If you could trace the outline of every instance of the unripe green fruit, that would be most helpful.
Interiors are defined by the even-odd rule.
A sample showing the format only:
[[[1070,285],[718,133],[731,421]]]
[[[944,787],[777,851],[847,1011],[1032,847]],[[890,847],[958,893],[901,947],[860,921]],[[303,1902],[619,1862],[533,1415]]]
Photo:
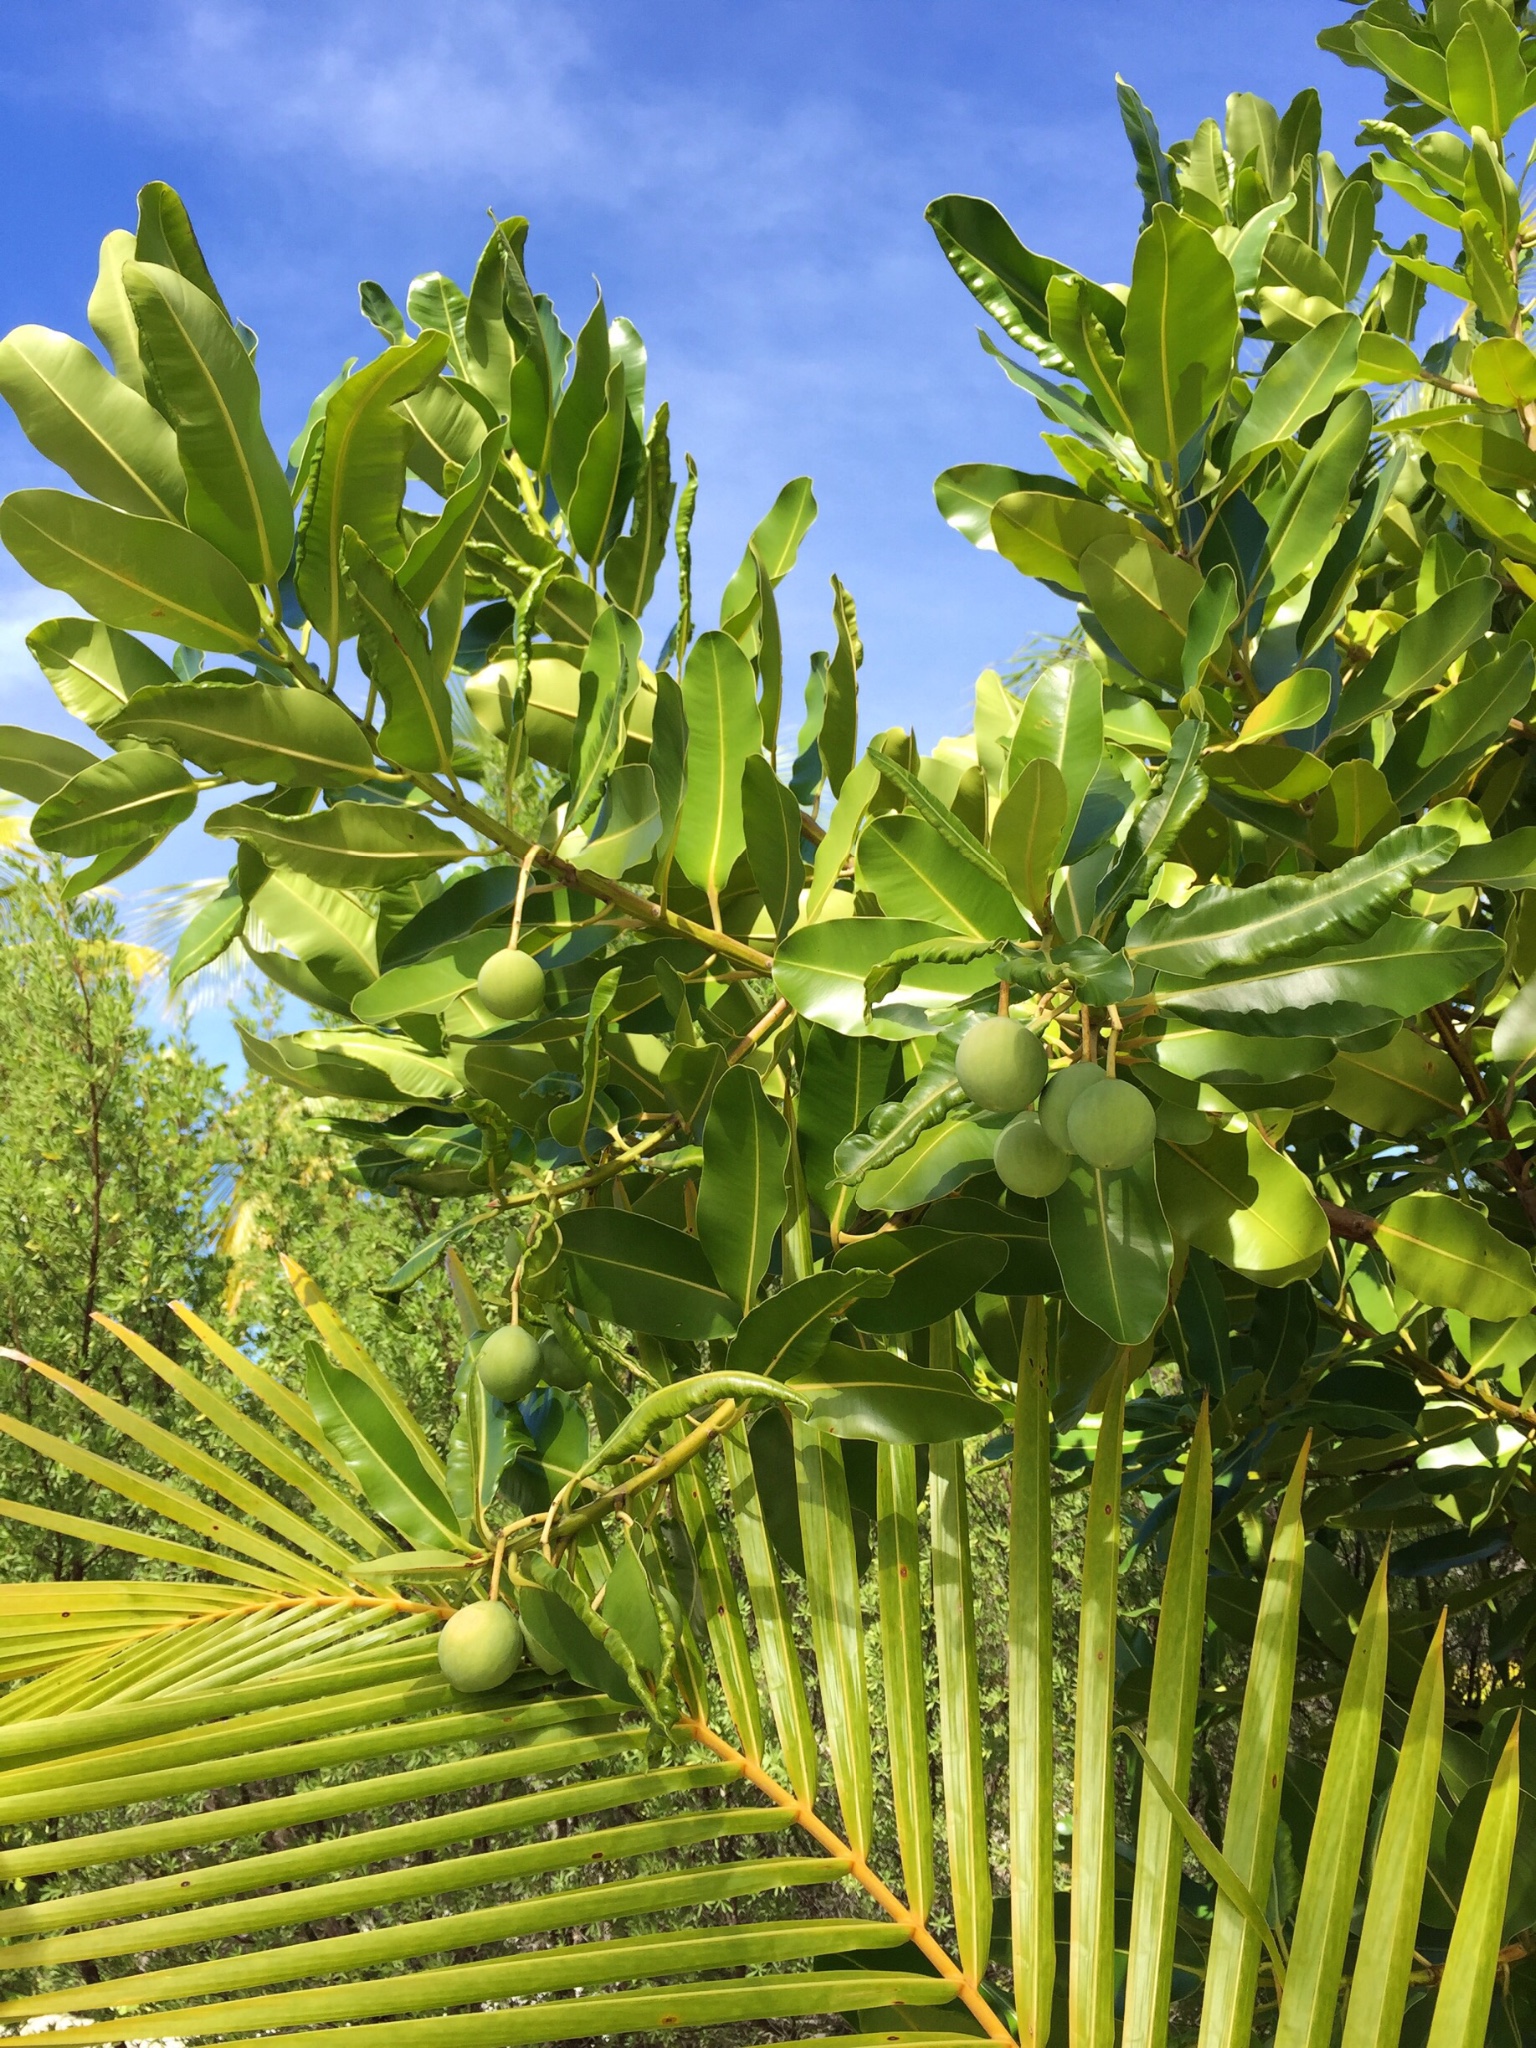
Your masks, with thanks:
[[[960,1041],[955,1060],[956,1077],[972,1102],[984,1111],[1018,1112],[1033,1104],[1046,1080],[1047,1058],[1038,1038],[1022,1022],[998,1015],[975,1022]]]
[[[1069,1110],[1066,1126],[1071,1147],[1088,1165],[1101,1170],[1119,1170],[1133,1165],[1151,1149],[1156,1135],[1156,1113],[1149,1098],[1129,1082],[1106,1079],[1104,1085],[1081,1094]]]
[[[541,1376],[540,1346],[531,1332],[520,1325],[506,1325],[493,1330],[485,1339],[476,1356],[475,1368],[482,1385],[488,1393],[508,1403],[520,1401],[533,1391]]]
[[[503,1685],[521,1665],[524,1649],[524,1637],[516,1615],[503,1602],[486,1600],[468,1604],[451,1615],[438,1636],[438,1661],[444,1677],[455,1690],[468,1693],[488,1691]]]
[[[495,1017],[509,1021],[518,1020],[532,1015],[543,1005],[545,978],[543,970],[532,956],[511,947],[506,947],[490,956],[481,967],[477,979],[477,994],[482,1005]]]
[[[1067,1135],[1067,1116],[1074,1103],[1084,1091],[1104,1083],[1108,1078],[1104,1069],[1090,1062],[1080,1062],[1054,1075],[1047,1085],[1040,1101],[1039,1112],[1046,1136],[1060,1150],[1070,1152],[1073,1148]]]
[[[1006,1188],[1022,1196],[1041,1198],[1054,1192],[1065,1180],[1071,1168],[1071,1158],[1052,1143],[1045,1131],[1039,1114],[1027,1110],[1007,1125],[998,1138],[994,1153],[993,1167]]]
[[[567,1391],[574,1391],[587,1383],[589,1375],[585,1366],[571,1356],[555,1332],[550,1330],[545,1332],[539,1343],[539,1373],[545,1384]]]

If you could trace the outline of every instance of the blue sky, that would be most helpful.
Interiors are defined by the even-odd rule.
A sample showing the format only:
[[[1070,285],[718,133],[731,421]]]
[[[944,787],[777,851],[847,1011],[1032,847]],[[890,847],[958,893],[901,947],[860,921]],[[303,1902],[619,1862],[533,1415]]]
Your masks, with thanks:
[[[1138,86],[1171,141],[1241,88],[1284,102],[1308,82],[1324,91],[1327,142],[1347,161],[1375,82],[1315,50],[1313,36],[1342,9],[1308,0],[1182,0],[1180,5],[771,0],[757,5],[468,0],[449,8],[363,0],[59,0],[7,10],[0,151],[10,201],[0,327],[33,320],[89,337],[83,313],[102,233],[133,221],[135,188],[156,176],[182,191],[227,302],[262,335],[259,359],[274,437],[284,444],[340,361],[378,346],[356,309],[356,281],[375,276],[402,301],[411,275],[437,267],[468,281],[490,209],[530,216],[529,269],[575,331],[599,278],[610,310],[633,318],[650,348],[652,397],[671,400],[674,447],[693,451],[703,474],[696,538],[699,611],[709,613],[751,526],[788,476],[812,474],[822,515],[783,594],[788,683],[828,637],[829,573],[840,573],[857,600],[867,655],[862,684],[865,730],[909,722],[924,743],[966,727],[974,674],[1062,617],[1056,602],[948,531],[933,508],[931,478],[950,462],[980,458],[1046,467],[1034,408],[977,348],[973,308],[921,219],[926,200],[948,189],[983,193],[1001,206],[1025,241],[1105,279],[1126,278],[1141,208],[1113,96],[1117,69]],[[63,609],[0,557],[0,722],[63,726],[21,642],[28,624]],[[124,882],[124,892],[217,867],[212,847],[187,834]],[[46,475],[6,414],[0,425],[0,481],[9,489]]]

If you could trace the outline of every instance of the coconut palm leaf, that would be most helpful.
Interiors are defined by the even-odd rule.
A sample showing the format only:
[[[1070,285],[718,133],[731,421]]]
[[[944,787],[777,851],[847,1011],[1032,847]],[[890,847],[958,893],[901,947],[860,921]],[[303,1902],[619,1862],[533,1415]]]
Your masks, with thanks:
[[[1127,1356],[1106,1376],[1087,1506],[1067,1957],[1056,1955],[1046,1317],[1020,1303],[1009,1604],[1012,1897],[994,1901],[966,1455],[959,1443],[932,1447],[925,1504],[913,1445],[880,1445],[874,1579],[866,1589],[843,1443],[796,1414],[791,1474],[805,1569],[802,1598],[787,1590],[745,1427],[755,1388],[701,1401],[686,1381],[652,1394],[607,1467],[554,1440],[580,1410],[478,1415],[535,1478],[540,1427],[551,1450],[545,1502],[484,1543],[471,1515],[459,1550],[408,1553],[345,1485],[320,1420],[210,1330],[206,1371],[176,1365],[119,1331],[229,1453],[221,1460],[56,1372],[48,1377],[168,1469],[163,1479],[6,1420],[13,1434],[200,1541],[61,1515],[46,1522],[118,1546],[168,1575],[0,1589],[0,1872],[15,1902],[0,1909],[1,2026],[69,2015],[73,2041],[336,2039],[349,2048],[462,2048],[796,2020],[914,2044],[976,2037],[1162,2048],[1173,1996],[1199,2004],[1202,2041],[1246,2042],[1260,2023],[1295,2048],[1329,2040],[1343,1994],[1350,2048],[1398,2040],[1406,2000],[1434,1996],[1433,1970],[1414,1960],[1444,1717],[1437,1636],[1407,1723],[1372,1869],[1362,1881],[1391,1620],[1379,1576],[1349,1666],[1296,1907],[1281,1920],[1268,1884],[1293,1704],[1305,1450],[1274,1529],[1220,1846],[1188,1807],[1213,1472],[1205,1417],[1189,1448],[1172,1533],[1146,1724],[1118,1730],[1114,1695]],[[1434,2015],[1435,2040],[1479,2040],[1507,1892],[1518,1781],[1507,1759],[1488,1797],[1445,1966],[1459,2012]],[[453,1609],[507,1586],[543,1658],[486,1692],[455,1692],[438,1666],[437,1631]],[[338,1372],[368,1387],[386,1440],[424,1443],[434,1474],[453,1470],[312,1287],[295,1275]],[[1123,1997],[1116,2001],[1117,1780],[1123,1759],[1140,1761],[1140,1814]],[[867,1629],[878,1622],[887,1752],[876,1765]],[[894,1814],[900,1871],[872,1866],[876,1813]],[[1210,1880],[1203,1913],[1185,1910],[1189,1849]],[[268,1414],[262,1422],[215,1383],[222,1371]],[[956,1332],[937,1326],[927,1356],[952,1359]],[[461,1416],[486,1397],[462,1374]],[[563,1616],[555,1653],[534,1624]],[[924,1696],[931,1637],[937,1712]]]

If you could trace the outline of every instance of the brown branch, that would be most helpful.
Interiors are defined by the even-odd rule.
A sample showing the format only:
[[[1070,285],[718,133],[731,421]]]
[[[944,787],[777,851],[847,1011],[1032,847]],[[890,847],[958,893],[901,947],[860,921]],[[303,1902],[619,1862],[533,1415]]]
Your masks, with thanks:
[[[1368,1244],[1373,1241],[1379,1228],[1379,1220],[1359,1211],[1339,1206],[1319,1197],[1319,1203],[1329,1224],[1331,1235],[1344,1241],[1359,1244]]]

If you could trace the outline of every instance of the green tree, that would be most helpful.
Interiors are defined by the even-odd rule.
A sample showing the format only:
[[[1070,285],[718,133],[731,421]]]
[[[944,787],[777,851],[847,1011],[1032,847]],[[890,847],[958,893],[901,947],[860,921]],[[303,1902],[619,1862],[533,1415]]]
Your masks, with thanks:
[[[1387,115],[1349,171],[1324,150],[1315,92],[1281,112],[1246,95],[1166,150],[1135,92],[1120,92],[1145,214],[1126,288],[1031,251],[988,202],[951,196],[929,209],[942,248],[1019,356],[989,345],[1048,418],[1052,473],[970,464],[939,479],[940,508],[970,538],[1079,601],[1083,648],[1016,696],[984,676],[973,731],[922,751],[900,730],[859,743],[859,619],[840,580],[788,777],[779,771],[785,659],[776,596],[815,510],[801,478],[765,513],[703,632],[689,566],[694,476],[678,495],[636,331],[598,306],[572,343],[525,271],[525,222],[498,223],[467,291],[438,275],[361,297],[388,346],[321,395],[284,471],[263,428],[253,366],[174,193],[146,187],[136,232],[109,236],[91,315],[116,375],[68,339],[23,328],[0,345],[0,392],[83,493],[18,491],[0,506],[0,540],[88,614],[38,627],[33,651],[94,745],[9,733],[4,760],[41,844],[110,879],[225,787],[206,827],[236,851],[228,888],[187,930],[179,974],[262,930],[261,964],[335,1022],[245,1044],[257,1070],[325,1103],[371,1193],[471,1202],[393,1282],[443,1269],[465,1334],[449,1436],[434,1435],[307,1277],[304,1399],[204,1333],[250,1407],[178,1382],[279,1485],[225,1496],[197,1581],[12,1592],[9,1812],[33,1822],[100,1812],[110,1840],[29,1842],[18,1875],[231,1838],[258,1823],[172,1814],[125,1849],[105,1818],[148,1768],[168,1798],[286,1768],[537,1734],[529,1772],[578,1771],[500,1812],[508,1828],[675,1801],[664,1814],[327,1887],[328,1911],[417,1899],[400,1924],[13,2000],[2,2015],[162,2003],[185,2034],[363,2021],[500,2042],[852,2013],[876,2036],[929,2021],[1037,2041],[1161,2043],[1192,2008],[1204,2043],[1343,2041],[1461,2043],[1528,2028],[1536,1843],[1520,1837],[1519,1715],[1529,1652],[1536,1200],[1525,1150],[1536,1024],[1522,894],[1535,879],[1524,716],[1536,671],[1536,357],[1525,341],[1528,234],[1506,137],[1536,97],[1536,37],[1504,0],[1376,0],[1324,40],[1387,81]],[[259,1858],[8,1911],[30,1965],[147,1951],[155,1908],[223,1896],[194,1939],[299,1923],[320,1902],[271,1888],[339,1865],[334,1839],[305,1861]],[[1008,1899],[993,1900],[971,1515],[970,1442],[1009,1466]],[[400,1974],[396,1962],[476,1941],[851,1880],[855,1913],[586,1940]],[[716,1857],[616,1886],[556,1888],[455,1926],[436,1907],[445,1887],[795,1829],[810,1859]],[[1067,1891],[1057,1897],[1053,1493],[1085,1489]],[[866,1613],[878,1614],[884,1771],[901,1873],[871,1867],[876,1792]],[[412,1770],[266,1808],[260,1826],[412,1798]],[[487,1829],[479,1806],[355,1843],[373,1861]],[[1455,261],[1386,238],[1388,194],[1445,229]],[[1443,1604],[1490,1630],[1447,1703]],[[504,800],[530,758],[558,777],[536,824]],[[641,631],[670,542],[680,609],[664,639]],[[1428,285],[1465,308],[1443,343],[1414,339]],[[464,1790],[507,1772],[484,1754],[434,1764]],[[1138,1612],[1124,1568],[1154,1555],[1162,1595]],[[581,1991],[446,2021],[456,2006]],[[170,1469],[222,1486],[168,1439]],[[408,469],[441,509],[405,506]]]

